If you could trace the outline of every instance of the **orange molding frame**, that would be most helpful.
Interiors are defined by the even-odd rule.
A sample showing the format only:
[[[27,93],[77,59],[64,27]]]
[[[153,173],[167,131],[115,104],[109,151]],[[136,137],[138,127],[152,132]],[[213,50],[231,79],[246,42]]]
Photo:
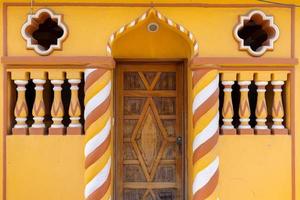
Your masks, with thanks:
[[[282,58],[278,57],[272,58],[258,57],[260,58],[254,57],[194,57],[190,62],[191,69],[195,68],[194,67],[194,66],[212,64],[216,65],[233,66],[237,65],[240,66],[281,66],[279,67],[286,66],[293,66],[298,64],[298,59],[296,58]]]
[[[35,67],[42,68],[40,67],[45,68],[53,67],[58,66],[56,67],[64,66],[64,68],[88,68],[86,67],[113,69],[115,65],[115,61],[112,57],[108,56],[49,56],[45,57],[37,56],[5,56],[1,57],[1,62],[6,65],[10,68],[17,68],[21,66],[23,67],[26,66],[30,66],[30,68],[37,68]]]
[[[16,68],[19,66],[29,66],[33,68],[47,65],[46,68],[57,66],[64,66],[74,68],[84,68],[92,66],[97,68],[97,66],[103,68],[103,65],[107,66],[108,70],[115,66],[115,61],[112,57],[108,56],[52,56],[48,57],[34,56],[4,56],[0,58],[2,63],[9,66],[9,68]],[[270,58],[238,57],[194,57],[189,64],[190,66],[205,65],[211,64],[216,65],[233,66],[237,65],[239,66],[243,65],[252,66],[293,66],[298,64],[298,59],[294,58],[280,58],[276,57],[274,58]],[[192,70],[195,67],[191,67]]]

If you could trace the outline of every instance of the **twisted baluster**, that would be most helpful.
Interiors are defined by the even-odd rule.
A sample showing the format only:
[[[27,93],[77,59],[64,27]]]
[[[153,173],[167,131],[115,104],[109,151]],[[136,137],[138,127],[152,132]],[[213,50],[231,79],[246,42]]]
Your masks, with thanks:
[[[214,199],[214,200],[218,199],[217,187],[219,174],[219,159],[216,146],[217,147],[219,123],[219,103],[218,99],[219,93],[219,75],[217,70],[209,70],[201,69],[193,72],[193,124],[193,133],[192,137],[193,145],[192,143],[193,158],[192,165],[193,171],[192,200]]]
[[[112,122],[111,101],[112,73],[110,70],[100,69],[89,69],[85,71],[85,109],[84,113],[85,119],[85,152],[84,150],[85,158],[85,190],[84,195],[86,200],[102,200],[111,199],[112,195],[112,185],[111,180],[112,174],[112,145],[111,130]]]

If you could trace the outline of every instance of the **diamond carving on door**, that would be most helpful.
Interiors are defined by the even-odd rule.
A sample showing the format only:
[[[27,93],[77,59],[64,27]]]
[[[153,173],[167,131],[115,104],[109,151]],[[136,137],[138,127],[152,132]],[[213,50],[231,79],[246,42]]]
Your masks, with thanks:
[[[163,139],[165,131],[163,127],[159,118],[156,118],[154,113],[158,114],[156,110],[154,112],[155,107],[150,105],[154,103],[149,98],[147,104],[143,107],[147,108],[146,114],[142,113],[143,118],[140,118],[141,123],[140,123],[137,131],[133,133],[132,142],[133,147],[136,153],[141,160],[139,160],[142,167],[146,173],[145,175],[150,179],[152,179],[157,165],[160,160],[162,156],[162,152],[164,148],[166,142],[164,138]]]
[[[183,190],[182,185],[183,177],[182,144],[177,143],[177,138],[182,138],[182,111],[183,107],[182,102],[182,93],[183,87],[180,75],[181,65],[175,64],[162,65],[149,63],[140,65],[134,64],[125,64],[117,68],[117,113],[117,132],[116,136],[117,146],[117,166],[116,172],[117,182],[116,193],[117,199],[130,200],[175,200],[183,198]]]

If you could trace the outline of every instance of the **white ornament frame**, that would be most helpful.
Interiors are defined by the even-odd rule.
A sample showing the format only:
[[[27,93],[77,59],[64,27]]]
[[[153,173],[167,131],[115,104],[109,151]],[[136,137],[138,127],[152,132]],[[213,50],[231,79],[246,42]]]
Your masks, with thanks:
[[[62,21],[62,15],[58,14],[56,14],[52,11],[49,9],[43,8],[38,10],[35,14],[30,14],[27,16],[27,20],[23,25],[21,31],[22,36],[26,41],[26,45],[27,49],[33,49],[37,54],[45,56],[51,54],[54,50],[58,50],[62,49],[62,44],[63,42],[66,38],[68,34],[68,30],[66,26]],[[36,43],[35,44],[35,39],[29,34],[26,32],[27,28],[33,24],[37,23],[35,19],[38,19],[42,14],[46,14],[56,21],[58,26],[63,29],[63,35],[59,38],[57,40],[57,44],[54,44],[50,45],[49,49],[45,50],[42,46]]]
[[[261,56],[268,50],[273,50],[274,48],[274,42],[279,38],[279,34],[280,32],[278,27],[274,22],[274,18],[275,17],[266,15],[265,13],[259,10],[252,10],[246,15],[241,15],[239,19],[239,23],[235,26],[234,31],[234,35],[235,39],[239,42],[239,49],[243,50],[247,50],[250,55],[255,56]],[[238,32],[245,24],[245,22],[248,22],[254,15],[259,15],[262,19],[264,21],[268,21],[268,25],[274,29],[274,34],[263,43],[267,43],[267,45],[264,45],[260,47],[258,51],[256,51],[252,50],[250,46],[244,44],[244,39],[240,38],[238,34]]]

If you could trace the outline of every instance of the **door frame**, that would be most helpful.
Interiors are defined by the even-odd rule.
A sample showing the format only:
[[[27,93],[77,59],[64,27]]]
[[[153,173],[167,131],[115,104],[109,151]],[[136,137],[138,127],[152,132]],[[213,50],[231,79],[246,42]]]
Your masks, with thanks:
[[[181,114],[182,126],[182,135],[183,139],[182,148],[182,200],[188,199],[188,191],[189,193],[188,187],[189,183],[188,174],[188,143],[189,139],[188,134],[189,130],[188,129],[188,104],[189,100],[188,93],[188,69],[189,71],[188,64],[188,60],[183,58],[181,59],[163,59],[157,58],[159,59],[115,59],[116,63],[113,74],[113,111],[114,121],[113,126],[114,124],[113,131],[113,176],[115,180],[117,172],[118,166],[118,162],[116,162],[118,149],[117,140],[116,140],[118,128],[117,118],[118,116],[118,110],[119,108],[117,99],[118,95],[118,91],[117,87],[118,83],[117,70],[120,64],[127,64],[148,63],[159,64],[161,63],[180,64],[182,68],[183,76],[182,80],[183,88],[183,92],[182,107],[183,109]],[[117,191],[117,181],[113,181],[113,200],[117,197],[118,192]]]

